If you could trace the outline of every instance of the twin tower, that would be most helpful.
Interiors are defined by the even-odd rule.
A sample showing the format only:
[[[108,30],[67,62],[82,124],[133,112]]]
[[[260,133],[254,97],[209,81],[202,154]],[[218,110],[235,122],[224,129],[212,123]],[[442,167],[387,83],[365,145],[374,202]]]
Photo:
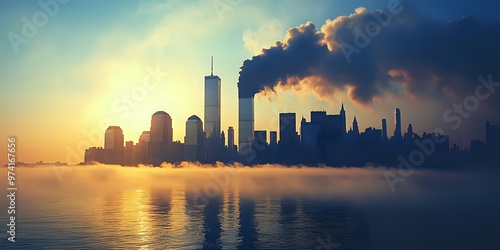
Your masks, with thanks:
[[[211,145],[218,145],[221,138],[221,80],[217,75],[213,75],[213,58],[212,56],[211,71],[210,76],[205,76],[205,102],[204,100],[205,107],[204,112],[205,124],[205,131],[207,140],[207,155],[209,155]],[[238,141],[239,153],[243,156],[252,154],[252,144],[254,133],[254,102],[253,97],[249,98],[239,98],[239,110],[238,108],[239,122]],[[230,147],[234,142],[230,134],[228,137],[228,146]]]

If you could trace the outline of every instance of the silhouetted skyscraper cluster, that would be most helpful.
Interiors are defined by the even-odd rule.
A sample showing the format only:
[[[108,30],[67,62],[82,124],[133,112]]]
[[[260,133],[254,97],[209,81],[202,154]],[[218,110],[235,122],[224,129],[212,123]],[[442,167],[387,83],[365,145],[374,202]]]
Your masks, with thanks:
[[[392,137],[388,138],[387,119],[381,119],[381,129],[370,127],[361,132],[358,123],[358,118],[354,117],[352,124],[347,132],[346,112],[343,103],[338,114],[328,114],[324,111],[310,111],[310,122],[302,117],[298,130],[296,113],[279,113],[279,131],[270,131],[268,140],[267,130],[254,130],[254,96],[239,95],[239,114],[238,148],[235,144],[234,128],[230,126],[227,130],[227,145],[226,134],[221,129],[221,79],[213,73],[213,58],[212,61],[211,74],[205,77],[204,123],[197,115],[190,116],[186,122],[184,143],[173,141],[172,117],[162,110],[152,114],[150,130],[142,132],[136,145],[131,141],[124,142],[123,132],[119,126],[110,126],[105,133],[104,148],[94,147],[85,150],[85,164],[95,161],[100,163],[135,165],[140,163],[158,165],[165,162],[196,161],[206,163],[237,161],[247,164],[277,163],[284,164],[325,164],[333,166],[360,166],[371,164],[398,165],[403,160],[418,163],[413,165],[449,165],[472,164],[489,165],[499,163],[498,153],[500,149],[500,126],[486,122],[486,141],[472,140],[469,150],[463,150],[454,144],[450,150],[449,136],[435,133],[425,133],[421,135],[414,133],[412,124],[408,125],[406,132],[402,132],[402,116],[400,108],[396,108],[394,114],[394,132]]]
[[[213,73],[213,59],[212,57],[211,74],[205,77],[205,98],[204,107],[205,123],[196,115],[189,116],[186,123],[184,143],[173,141],[172,117],[164,111],[158,111],[152,115],[150,130],[142,133],[137,144],[134,145],[132,141],[128,141],[124,147],[123,131],[117,126],[110,126],[105,132],[105,148],[93,147],[86,150],[84,162],[89,163],[94,161],[109,164],[118,164],[135,165],[140,163],[145,164],[152,164],[157,166],[164,162],[195,161],[213,163],[217,161],[231,161],[237,157],[237,147],[234,143],[234,127],[228,127],[228,139],[227,148],[225,142],[226,138],[224,131],[221,131],[221,79]]]
[[[267,163],[294,164],[326,164],[332,166],[360,166],[378,164],[393,166],[408,162],[416,166],[425,165],[429,166],[460,165],[491,165],[499,162],[499,157],[494,154],[500,149],[500,126],[487,123],[486,128],[487,144],[480,141],[473,141],[475,146],[471,146],[471,150],[462,150],[455,144],[450,152],[449,136],[432,132],[419,135],[414,132],[412,124],[408,125],[406,132],[402,132],[402,114],[399,108],[395,109],[394,118],[395,129],[392,137],[388,138],[387,125],[387,119],[381,119],[381,128],[368,127],[362,133],[359,128],[358,118],[354,117],[350,129],[346,132],[346,112],[342,104],[339,114],[328,114],[324,111],[310,111],[310,121],[302,117],[300,124],[300,136],[296,131],[296,113],[279,113],[279,141],[276,142],[276,131],[270,131],[270,139],[269,143],[262,138],[267,138],[264,130],[255,130],[250,157],[240,158],[241,162],[257,164]],[[475,149],[482,154],[473,154]]]

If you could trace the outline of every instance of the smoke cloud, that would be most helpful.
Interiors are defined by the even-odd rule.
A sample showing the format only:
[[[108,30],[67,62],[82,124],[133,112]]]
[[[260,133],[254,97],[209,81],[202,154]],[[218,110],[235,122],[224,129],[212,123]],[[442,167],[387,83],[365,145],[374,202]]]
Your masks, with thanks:
[[[274,46],[262,50],[261,54],[244,61],[240,72],[238,85],[240,98],[250,97],[258,93],[275,90],[279,87],[306,86],[322,97],[329,98],[337,91],[347,91],[351,100],[361,104],[369,104],[377,97],[381,97],[387,94],[407,94],[417,97],[436,98],[456,101],[474,93],[474,88],[479,84],[478,77],[493,75],[493,79],[498,79],[500,74],[500,23],[483,20],[473,16],[467,16],[445,22],[431,19],[421,14],[409,3],[393,4],[386,9],[370,11],[360,7],[353,14],[329,20],[319,29],[311,22],[289,29],[283,42],[278,41]],[[498,99],[490,99],[499,103]]]

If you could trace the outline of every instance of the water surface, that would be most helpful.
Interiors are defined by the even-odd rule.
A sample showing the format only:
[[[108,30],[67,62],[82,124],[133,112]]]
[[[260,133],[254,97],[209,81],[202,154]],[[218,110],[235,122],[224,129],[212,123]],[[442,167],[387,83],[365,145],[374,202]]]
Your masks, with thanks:
[[[128,168],[109,166],[98,166],[63,168],[17,168],[18,179],[16,243],[9,243],[5,233],[0,244],[2,249],[305,249],[500,249],[500,243],[495,239],[500,233],[500,212],[498,171],[493,168],[461,168],[419,169],[391,191],[384,178],[385,168],[290,168],[267,166],[252,169],[242,167],[234,168],[183,165],[184,168]],[[5,212],[0,214],[1,221],[7,223],[7,201],[4,197],[1,204]],[[6,187],[2,186],[3,198],[6,194]],[[3,168],[1,176],[6,176]]]

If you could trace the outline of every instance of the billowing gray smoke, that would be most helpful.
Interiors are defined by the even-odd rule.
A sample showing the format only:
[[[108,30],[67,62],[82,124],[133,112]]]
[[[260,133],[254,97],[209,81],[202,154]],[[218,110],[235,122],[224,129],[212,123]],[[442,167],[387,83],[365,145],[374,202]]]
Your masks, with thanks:
[[[238,87],[240,97],[245,98],[264,91],[273,91],[280,85],[306,84],[320,96],[329,97],[335,91],[348,90],[350,98],[359,103],[368,104],[372,102],[373,98],[388,93],[397,93],[405,91],[417,97],[425,96],[438,98],[447,97],[462,98],[473,93],[475,86],[479,83],[478,76],[486,77],[491,74],[495,80],[500,79],[500,23],[480,20],[472,15],[447,22],[432,20],[420,14],[409,4],[403,4],[394,9],[371,11],[359,7],[354,14],[338,17],[334,20],[327,20],[320,30],[311,22],[289,30],[286,39],[267,49],[263,49],[262,53],[244,62],[240,72]]]

